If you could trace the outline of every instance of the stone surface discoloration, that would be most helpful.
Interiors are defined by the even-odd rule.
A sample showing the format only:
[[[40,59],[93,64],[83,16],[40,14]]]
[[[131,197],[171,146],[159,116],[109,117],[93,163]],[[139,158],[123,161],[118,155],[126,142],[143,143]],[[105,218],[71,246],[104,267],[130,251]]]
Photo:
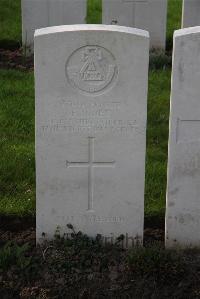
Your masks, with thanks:
[[[86,23],[86,16],[87,0],[21,0],[22,18],[22,39],[23,45],[26,49],[26,54],[32,54],[34,46],[34,33],[36,29],[53,26],[73,24],[82,24]]]
[[[113,24],[138,28],[143,29],[149,31],[150,35],[150,46],[153,48],[158,48],[165,49],[166,37],[167,10],[167,0],[102,0],[102,24]]]
[[[200,1],[198,0],[183,0],[182,15],[182,28],[192,27],[195,26],[199,26],[200,24]]]
[[[35,37],[35,73],[36,95],[36,154],[37,198],[37,242],[41,241],[42,232],[49,239],[53,237],[58,225],[61,233],[68,233],[67,224],[71,223],[76,231],[80,230],[93,237],[100,233],[107,239],[113,240],[121,234],[127,235],[127,241],[130,247],[137,242],[142,243],[143,235],[144,191],[145,166],[147,91],[149,38],[146,31],[118,26],[94,25],[76,25],[72,26],[61,26],[37,30]]]
[[[182,247],[193,246],[191,247],[200,246],[200,153],[200,91],[199,87],[200,77],[200,56],[199,52],[200,40],[200,26],[176,31],[174,37],[173,69],[172,74],[171,106],[170,119],[169,146],[168,176],[167,199],[166,224],[166,247],[180,246]]]

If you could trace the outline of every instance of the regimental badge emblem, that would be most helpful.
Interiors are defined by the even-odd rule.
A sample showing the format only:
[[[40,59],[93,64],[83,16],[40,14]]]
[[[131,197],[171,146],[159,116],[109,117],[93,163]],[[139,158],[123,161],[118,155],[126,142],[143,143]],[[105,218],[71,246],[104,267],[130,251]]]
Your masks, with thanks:
[[[102,93],[113,86],[118,76],[118,69],[116,65],[116,61],[114,55],[106,49],[102,47],[98,46],[86,46],[78,49],[74,52],[72,54],[67,61],[66,66],[66,74],[68,81],[74,88],[78,89],[83,92],[94,94]]]

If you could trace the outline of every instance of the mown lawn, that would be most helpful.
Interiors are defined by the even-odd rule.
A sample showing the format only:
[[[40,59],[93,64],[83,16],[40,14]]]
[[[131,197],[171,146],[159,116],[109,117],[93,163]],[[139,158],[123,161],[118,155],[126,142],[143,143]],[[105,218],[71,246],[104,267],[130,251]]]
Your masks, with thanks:
[[[21,0],[0,0],[0,48],[12,48],[21,46]],[[87,23],[101,23],[101,0],[88,0],[87,15]]]
[[[19,47],[21,44],[21,0],[0,0],[0,47],[5,48]]]
[[[30,214],[34,215],[35,211],[35,178],[34,155],[34,81],[32,72],[24,72],[13,70],[0,70],[0,81],[2,84],[0,91],[0,145],[1,149],[0,164],[0,214],[12,214],[25,215]],[[169,101],[170,79],[170,70],[158,71],[150,71],[149,80],[148,122],[148,135],[146,179],[146,215],[163,215],[164,211],[165,201],[166,167],[167,150],[168,128],[168,113]]]
[[[149,76],[148,106],[147,142],[146,171],[145,205],[145,212],[146,216],[152,216],[157,215],[164,216],[165,208],[166,180],[167,146],[168,148],[168,125],[169,111],[170,91],[171,69],[164,70],[150,71]]]
[[[10,214],[14,213],[19,214],[35,214],[35,191],[34,152],[34,90],[33,73],[24,73],[19,71],[9,70],[0,70],[0,80],[1,84],[0,93],[0,150],[1,154],[0,159],[0,214]]]
[[[32,72],[25,72],[13,70],[0,70],[0,80],[1,84],[0,95],[0,147],[1,151],[0,162],[0,214],[35,215],[35,178],[34,155],[34,81]],[[146,184],[145,197],[145,216],[164,215],[165,205],[166,173],[168,130],[169,97],[170,91],[170,69],[163,70],[151,70],[149,76],[148,115],[147,142]],[[19,43],[21,39],[20,0],[0,0],[0,45],[8,45],[13,41]],[[168,21],[167,37],[168,45],[172,42],[172,36],[173,30],[180,27],[181,15],[181,0],[169,0]],[[101,23],[101,0],[88,0],[88,23]]]
[[[6,48],[10,48],[12,46],[19,46],[21,43],[21,0],[0,0],[0,47]],[[168,0],[168,12],[167,35],[167,48],[171,48],[172,42],[173,31],[180,28],[181,22],[182,0]],[[87,23],[101,23],[101,0],[88,0]]]
[[[167,38],[166,42],[167,48],[168,50],[172,49],[173,43],[173,34],[174,30],[180,29],[181,27],[182,6],[182,1],[184,0],[168,0],[168,6],[167,25]]]

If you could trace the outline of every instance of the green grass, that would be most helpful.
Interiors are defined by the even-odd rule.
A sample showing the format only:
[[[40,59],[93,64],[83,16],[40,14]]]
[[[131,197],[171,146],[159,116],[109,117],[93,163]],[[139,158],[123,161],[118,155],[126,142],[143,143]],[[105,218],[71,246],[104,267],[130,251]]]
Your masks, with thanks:
[[[15,47],[19,47],[21,44],[21,0],[0,0],[0,47],[9,48]]]
[[[34,82],[32,73],[10,70],[0,70],[0,80],[2,84],[0,91],[0,121],[1,125],[0,130],[0,147],[1,151],[0,162],[0,214],[35,215],[35,177],[34,154]],[[166,174],[167,145],[168,135],[168,119],[169,101],[170,79],[170,70],[160,71],[151,71],[149,77],[148,125],[147,138],[147,154],[146,179],[145,212],[147,216],[156,215],[163,215],[165,204]]]
[[[21,0],[0,0],[0,47],[4,48],[8,48],[19,47],[21,44],[21,33],[22,35],[21,28]],[[90,24],[97,23],[95,24],[101,23],[101,0],[88,0],[87,19],[87,23],[92,23]]]
[[[174,30],[180,29],[181,27],[182,6],[182,0],[168,0],[168,7],[167,26],[167,42],[166,40],[167,48],[168,50],[172,48],[173,44],[173,34]]]
[[[34,94],[33,73],[24,73],[19,71],[9,70],[0,70],[0,79],[1,83],[0,96],[0,150],[1,154],[0,161],[0,213],[7,214],[34,214],[35,198],[35,192],[34,151]]]
[[[0,47],[9,48],[15,46],[19,46],[21,43],[21,0],[0,0]],[[168,0],[168,14],[167,37],[167,48],[171,49],[172,45],[172,41],[173,31],[179,28],[181,24],[181,20],[182,0]],[[101,23],[101,0],[88,0],[87,23]]]
[[[9,70],[0,70],[0,79],[2,87],[0,91],[0,147],[1,151],[0,164],[0,213],[5,214],[9,214],[26,215],[35,214],[35,179],[34,156],[34,87],[33,74],[19,71]],[[170,69],[164,70],[151,71],[149,77],[148,123],[147,136],[147,150],[145,204],[145,212],[147,216],[156,215],[163,215],[165,207],[166,173],[168,129],[169,98],[170,86]],[[20,0],[0,0],[0,46],[3,41],[14,41],[19,42],[21,39]],[[173,30],[180,27],[181,13],[181,0],[169,0],[168,23],[167,37],[168,45],[172,44],[172,38]],[[88,5],[88,23],[101,23],[101,0],[89,0]]]
[[[101,0],[88,0],[87,18],[87,23],[90,24],[101,24],[102,22],[102,4]]]
[[[148,109],[147,143],[146,173],[145,205],[145,212],[146,216],[159,215],[164,215],[165,207],[166,181],[166,168],[167,158],[168,136],[168,123],[169,109],[170,87],[171,72],[168,68],[167,70],[151,71],[149,75],[149,86]]]

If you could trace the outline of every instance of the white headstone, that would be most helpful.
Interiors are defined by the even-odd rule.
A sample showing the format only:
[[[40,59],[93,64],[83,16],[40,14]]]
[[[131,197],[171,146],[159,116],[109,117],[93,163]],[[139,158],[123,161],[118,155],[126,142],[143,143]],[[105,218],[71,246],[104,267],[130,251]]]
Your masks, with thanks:
[[[200,1],[198,0],[183,0],[183,4],[182,19],[182,28],[191,27],[200,25]]]
[[[158,48],[165,49],[166,37],[167,6],[167,0],[102,0],[102,20],[103,24],[114,24],[118,25],[127,26],[148,30],[150,35],[150,46],[153,48]]]
[[[81,231],[93,237],[97,234],[101,234],[110,241],[122,234],[126,235],[126,243],[142,242],[143,234],[144,194],[146,133],[147,90],[148,68],[148,57],[149,37],[146,31],[117,26],[95,25],[73,25],[48,28],[37,30],[35,36],[35,72],[36,94],[36,161],[37,183],[37,240],[39,241],[44,231],[47,238],[52,238],[58,225],[62,233],[68,231],[66,225],[69,223],[73,225],[76,231]]]
[[[175,31],[174,38],[173,68],[172,79],[171,104],[169,149],[168,176],[167,201],[166,224],[166,246],[170,247],[178,245],[183,247],[190,246],[200,246],[200,87],[200,27],[193,27]]]
[[[52,26],[64,25],[73,24],[83,24],[86,22],[87,4],[87,0],[21,0],[22,18],[22,39],[23,45],[26,49],[27,53],[28,54],[33,52],[34,34],[35,30],[41,28]]]

